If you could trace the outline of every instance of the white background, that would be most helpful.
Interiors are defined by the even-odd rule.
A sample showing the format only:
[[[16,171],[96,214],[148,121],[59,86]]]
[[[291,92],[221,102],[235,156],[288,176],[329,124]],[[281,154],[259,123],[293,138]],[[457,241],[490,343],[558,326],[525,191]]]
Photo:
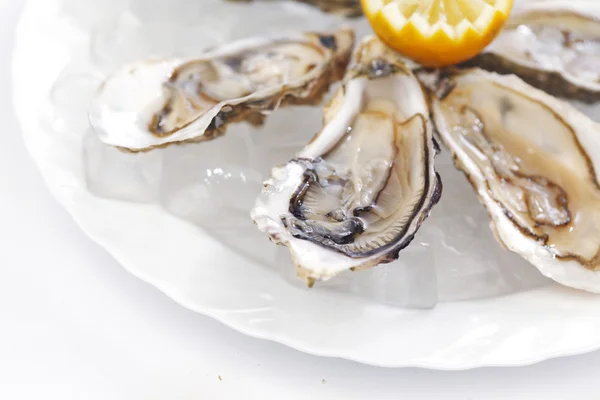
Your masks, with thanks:
[[[244,336],[212,320],[182,308],[153,288],[130,275],[103,250],[85,237],[68,215],[49,195],[39,173],[25,150],[11,106],[10,61],[14,29],[24,1],[0,0],[0,213],[0,399],[128,399],[245,399],[539,399],[600,399],[600,353],[554,360],[529,367],[505,369],[491,368],[460,372],[442,372],[413,369],[382,369],[340,360],[318,358],[300,353],[281,345]]]

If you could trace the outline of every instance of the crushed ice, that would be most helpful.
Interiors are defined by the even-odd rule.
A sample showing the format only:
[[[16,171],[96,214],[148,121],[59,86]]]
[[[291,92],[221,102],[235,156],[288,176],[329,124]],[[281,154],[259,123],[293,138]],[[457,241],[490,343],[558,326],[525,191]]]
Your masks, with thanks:
[[[322,111],[318,108],[294,107],[278,111],[269,117],[264,127],[259,130],[243,123],[232,126],[226,136],[200,145],[175,146],[143,154],[126,154],[103,144],[91,133],[83,115],[90,88],[97,84],[91,73],[58,80],[50,97],[61,126],[84,133],[82,153],[88,190],[98,197],[141,203],[156,202],[168,212],[205,230],[236,252],[262,265],[279,271],[291,285],[301,285],[294,277],[288,252],[271,244],[266,237],[254,228],[248,214],[272,165],[285,162],[320,129]],[[314,290],[330,290],[366,297],[378,302],[409,307],[430,307],[439,301],[450,301],[497,296],[533,288],[549,283],[534,267],[519,257],[502,249],[488,228],[489,220],[465,178],[453,168],[447,154],[441,153],[438,165],[444,184],[443,199],[419,232],[413,245],[406,249],[396,262],[367,271],[345,274],[332,281],[318,284]],[[160,7],[147,7],[145,0],[115,1],[102,2],[101,13],[93,17],[83,12],[93,1],[69,0],[64,3],[65,11],[75,20],[92,30],[91,48],[93,64],[89,70],[108,72],[133,59],[161,56],[191,56],[210,46],[250,35],[297,29],[325,30],[338,26],[341,19],[323,14],[309,6],[290,2],[231,3],[218,0],[160,2]],[[353,21],[359,38],[369,31],[368,23],[361,19]]]

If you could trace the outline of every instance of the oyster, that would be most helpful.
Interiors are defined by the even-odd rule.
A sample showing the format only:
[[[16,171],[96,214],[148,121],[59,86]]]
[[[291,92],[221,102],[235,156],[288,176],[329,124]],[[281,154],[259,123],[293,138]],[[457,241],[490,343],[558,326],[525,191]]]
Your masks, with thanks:
[[[347,17],[357,17],[362,15],[362,8],[359,0],[296,0],[303,2],[319,7],[322,11],[339,15]]]
[[[365,268],[393,261],[401,250],[409,244],[441,194],[441,182],[434,168],[434,158],[438,150],[433,134],[426,97],[415,77],[396,54],[371,36],[364,40],[355,51],[352,65],[347,72],[342,86],[325,108],[323,128],[290,162],[283,166],[274,168],[251,214],[259,229],[267,233],[273,241],[288,246],[299,276],[310,284],[317,280],[326,280],[344,271]]]
[[[332,34],[306,33],[294,35],[247,39],[232,43],[207,52],[200,58],[186,61],[174,60],[146,61],[127,67],[111,76],[100,88],[92,103],[90,118],[93,127],[103,142],[134,152],[148,150],[173,143],[205,141],[223,134],[227,124],[244,120],[257,124],[261,123],[266,113],[284,104],[317,104],[332,82],[341,79],[349,59],[354,39],[352,30],[344,28]]]
[[[295,1],[306,3],[319,7],[322,11],[351,18],[362,16],[362,9],[360,0],[297,0]],[[249,2],[253,0],[227,0],[233,2]]]
[[[486,51],[467,64],[503,74],[515,73],[530,84],[556,96],[583,101],[589,103],[600,101],[600,5],[581,1],[548,1],[529,4],[513,15],[509,23]]]
[[[600,292],[600,255],[600,187],[598,173],[600,169],[600,126],[568,104],[530,86],[515,76],[504,76],[476,69],[453,72],[440,82],[437,96],[432,96],[432,114],[439,135],[454,157],[455,166],[464,172],[491,218],[490,225],[497,238],[507,249],[519,254],[536,266],[543,274],[565,285],[596,292]]]

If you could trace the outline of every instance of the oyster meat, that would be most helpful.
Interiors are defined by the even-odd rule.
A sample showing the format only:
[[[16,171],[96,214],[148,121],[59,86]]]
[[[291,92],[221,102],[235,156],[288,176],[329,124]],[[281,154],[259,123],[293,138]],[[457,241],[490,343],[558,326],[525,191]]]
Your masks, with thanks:
[[[109,77],[100,88],[92,103],[90,118],[93,127],[103,142],[132,152],[148,150],[173,143],[205,141],[223,134],[227,124],[244,120],[257,124],[261,123],[266,113],[286,104],[317,104],[332,82],[341,79],[349,59],[354,39],[352,29],[343,28],[331,34],[309,33],[261,38],[249,38],[208,51],[202,57],[192,60],[170,60],[148,61],[129,66]]]
[[[467,64],[503,74],[514,73],[532,85],[556,96],[592,103],[600,100],[600,5],[595,2],[578,1],[547,1],[528,4],[512,16],[508,24],[486,51]]]
[[[441,182],[434,168],[434,158],[438,150],[433,134],[426,97],[418,81],[396,53],[388,49],[377,39],[371,37],[364,40],[355,51],[352,64],[346,74],[343,85],[325,108],[323,129],[285,166],[274,168],[251,214],[259,229],[267,233],[273,241],[288,246],[299,276],[310,284],[317,280],[326,280],[344,271],[370,267],[395,260],[399,252],[409,244],[441,194]]]
[[[499,241],[508,249],[519,254],[536,266],[543,274],[565,285],[600,293],[600,267],[600,187],[598,173],[600,169],[600,126],[568,104],[532,87],[515,76],[505,76],[476,69],[451,72],[449,76],[440,80],[438,95],[432,97],[432,114],[439,135],[454,157],[456,167],[464,172],[491,218],[491,227]]]

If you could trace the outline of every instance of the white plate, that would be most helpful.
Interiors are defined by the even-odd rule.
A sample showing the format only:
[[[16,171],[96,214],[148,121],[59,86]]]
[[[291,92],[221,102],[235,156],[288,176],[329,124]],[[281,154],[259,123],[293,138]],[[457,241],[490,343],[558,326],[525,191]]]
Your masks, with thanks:
[[[19,26],[13,65],[15,104],[27,145],[54,195],[89,236],[104,247],[132,273],[155,286],[186,307],[213,317],[246,334],[277,341],[312,354],[341,357],[380,366],[415,366],[443,369],[460,369],[493,365],[522,365],[557,356],[586,352],[600,347],[600,297],[553,285],[522,259],[499,248],[487,228],[487,218],[468,185],[443,156],[440,163],[445,189],[444,198],[397,264],[349,276],[308,291],[282,276],[276,267],[289,272],[286,252],[271,245],[252,225],[247,215],[270,164],[284,161],[320,126],[319,108],[283,109],[270,117],[264,129],[258,131],[242,124],[232,128],[224,138],[197,146],[176,147],[137,156],[122,154],[99,143],[87,124],[89,98],[104,76],[127,61],[154,56],[193,55],[209,45],[240,37],[284,29],[325,29],[337,26],[340,21],[301,4],[281,2],[261,2],[237,5],[216,0],[109,0],[31,0]],[[435,309],[423,310],[389,306],[385,302],[422,306],[440,300]],[[368,31],[365,21],[354,21],[360,35]],[[398,280],[404,275],[422,282]]]

